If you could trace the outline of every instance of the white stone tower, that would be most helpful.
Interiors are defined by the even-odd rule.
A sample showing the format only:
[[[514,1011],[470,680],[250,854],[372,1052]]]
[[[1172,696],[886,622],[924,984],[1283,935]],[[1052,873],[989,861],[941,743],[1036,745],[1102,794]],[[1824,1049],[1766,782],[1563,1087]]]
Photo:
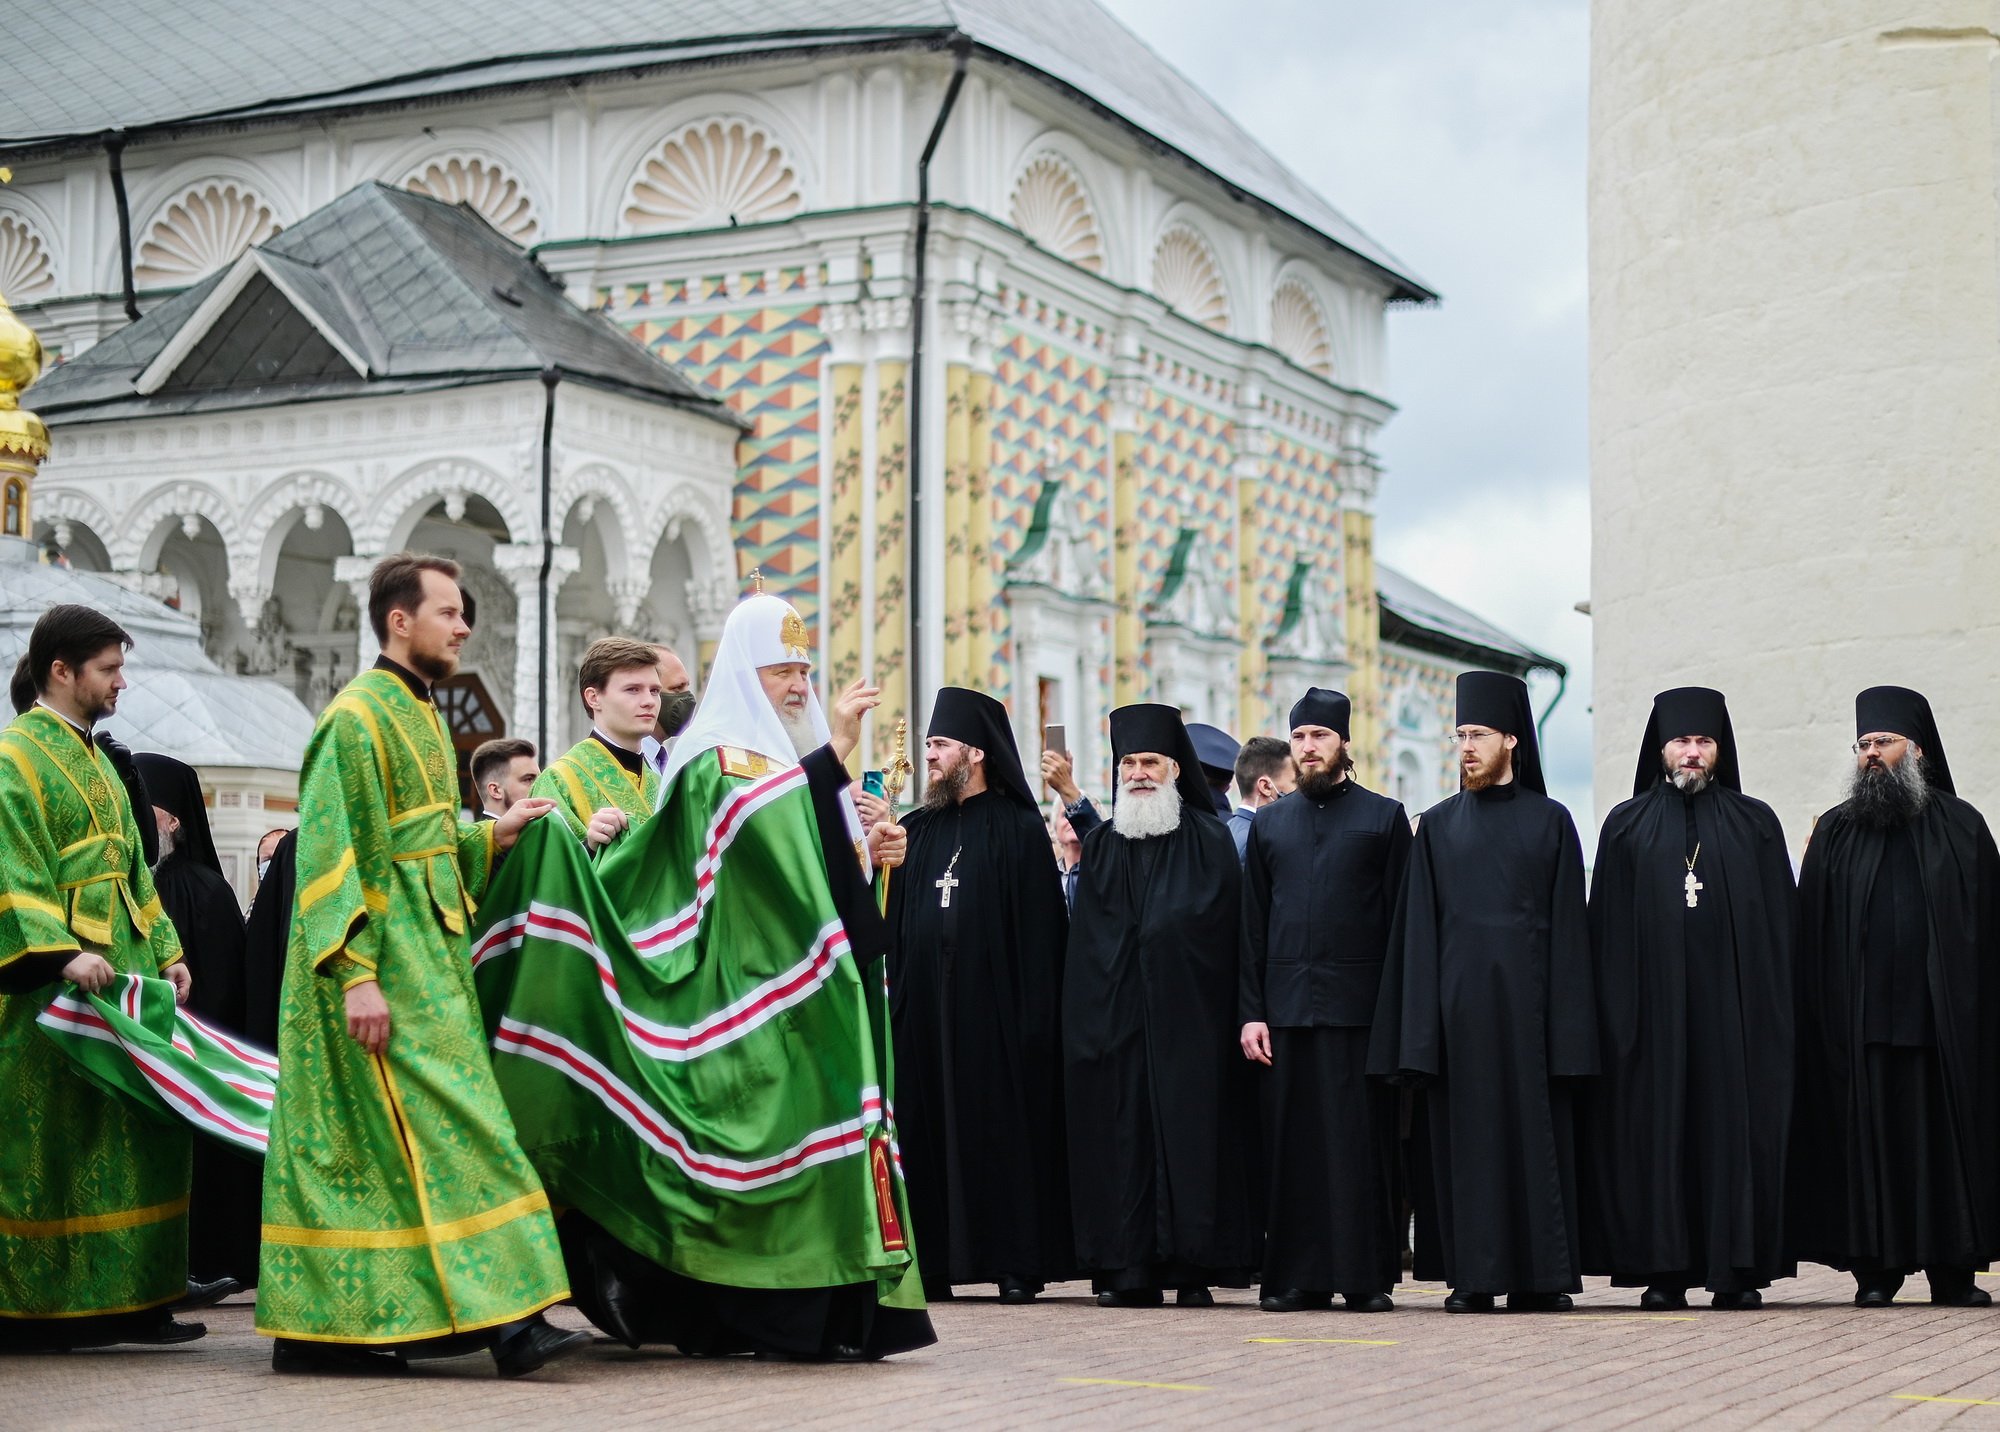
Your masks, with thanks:
[[[1979,759],[2000,702],[2000,152],[2000,7],[1952,0],[1674,0],[1593,0],[1590,170],[1591,384],[1596,790],[1600,812],[1630,793],[1632,764],[1651,694],[1673,684],[1715,684],[1729,695],[1750,791],[1776,806],[1796,852],[1846,776],[1854,692],[1878,681],[1913,685],[1932,698],[1963,795],[2000,820],[2000,763]]]

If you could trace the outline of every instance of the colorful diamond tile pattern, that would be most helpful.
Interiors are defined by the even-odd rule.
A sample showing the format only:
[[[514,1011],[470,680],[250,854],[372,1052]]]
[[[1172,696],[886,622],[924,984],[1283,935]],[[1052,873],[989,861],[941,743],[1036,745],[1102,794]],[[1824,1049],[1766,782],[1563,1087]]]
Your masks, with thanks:
[[[1057,346],[1023,330],[1009,330],[997,352],[992,398],[992,487],[996,506],[994,548],[1003,562],[1019,550],[1044,479],[1061,476],[1091,525],[1093,541],[1100,554],[1108,554],[1110,543],[1110,427],[1109,372],[1099,360]],[[989,677],[993,694],[1007,700],[1012,662],[1011,635],[1003,609]]]
[[[722,276],[642,286],[638,303],[626,291],[608,297],[626,302],[623,318],[638,341],[697,381],[708,384],[755,426],[739,445],[733,519],[740,571],[761,568],[768,590],[791,601],[809,622],[816,620],[820,603],[819,395],[825,343],[817,304],[674,315],[673,307],[711,302],[729,287]],[[804,288],[803,269],[748,275],[737,284],[741,294]]]
[[[1157,593],[1179,529],[1192,526],[1205,535],[1195,550],[1195,560],[1227,570],[1232,612],[1235,588],[1234,564],[1235,500],[1230,470],[1233,459],[1229,419],[1157,386],[1151,390],[1138,455],[1142,475],[1138,511],[1140,527],[1140,593],[1142,602],[1150,602]]]

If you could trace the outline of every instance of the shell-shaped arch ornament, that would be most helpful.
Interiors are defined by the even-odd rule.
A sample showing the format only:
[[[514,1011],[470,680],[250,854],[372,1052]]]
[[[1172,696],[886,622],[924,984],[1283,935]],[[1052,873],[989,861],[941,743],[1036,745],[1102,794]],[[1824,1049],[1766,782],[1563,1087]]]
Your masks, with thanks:
[[[270,205],[250,189],[233,181],[218,180],[197,184],[166,205],[149,228],[136,250],[135,279],[141,287],[173,287],[187,285],[230,263],[250,247],[271,237],[280,228]]]
[[[1215,255],[1202,235],[1186,225],[1175,225],[1160,238],[1153,260],[1152,287],[1155,295],[1188,318],[1214,330],[1223,331],[1229,322],[1228,296]]]
[[[623,218],[630,230],[641,233],[721,227],[782,219],[800,212],[802,200],[797,169],[774,138],[765,130],[743,119],[716,118],[691,124],[670,135],[642,164],[629,190]]]
[[[1271,346],[1301,367],[1324,377],[1333,377],[1332,349],[1327,322],[1319,302],[1302,281],[1291,279],[1281,284],[1273,295],[1271,313]]]
[[[483,216],[498,232],[524,245],[534,242],[541,228],[535,205],[522,182],[497,162],[480,156],[453,155],[432,160],[411,172],[403,182],[404,189],[452,204],[464,203]]]
[[[1010,199],[1010,214],[1013,225],[1042,248],[1095,274],[1104,271],[1104,244],[1098,220],[1084,187],[1072,168],[1054,155],[1041,155],[1027,165],[1016,184]]]
[[[52,258],[39,233],[26,220],[12,214],[0,214],[0,293],[11,303],[27,303],[48,295],[55,286]]]

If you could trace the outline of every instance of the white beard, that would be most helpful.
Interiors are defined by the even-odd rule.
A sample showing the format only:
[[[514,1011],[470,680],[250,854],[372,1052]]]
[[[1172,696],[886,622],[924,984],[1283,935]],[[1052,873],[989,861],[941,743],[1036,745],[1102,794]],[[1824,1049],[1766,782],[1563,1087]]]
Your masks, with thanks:
[[[1182,798],[1177,786],[1168,783],[1148,792],[1137,792],[1127,789],[1114,807],[1113,826],[1120,835],[1136,840],[1160,836],[1171,833],[1180,827],[1182,815]]]
[[[795,755],[801,759],[821,744],[814,731],[807,711],[803,708],[796,710],[779,706],[776,710],[779,719],[792,743]]]

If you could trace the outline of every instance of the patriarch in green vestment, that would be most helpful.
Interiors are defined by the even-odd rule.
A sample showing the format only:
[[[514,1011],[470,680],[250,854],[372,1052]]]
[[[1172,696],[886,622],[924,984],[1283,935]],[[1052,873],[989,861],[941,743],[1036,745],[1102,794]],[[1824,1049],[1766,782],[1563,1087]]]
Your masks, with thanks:
[[[91,1082],[35,1024],[45,1007],[69,986],[96,993],[126,974],[166,978],[183,1003],[192,984],[176,932],[157,899],[122,773],[91,734],[94,724],[115,712],[130,635],[104,614],[78,604],[53,607],[38,621],[14,676],[12,694],[19,714],[0,734],[0,1000],[0,1083],[17,1113],[0,1146],[0,1346],[38,1349],[190,1341],[206,1329],[173,1319],[169,1306],[187,1296],[189,1132]]]
[[[548,1325],[540,1312],[568,1295],[548,1198],[520,1146],[494,1080],[473,991],[467,932],[498,856],[552,803],[531,797],[490,823],[461,821],[451,748],[430,685],[452,673],[468,633],[453,561],[401,553],[378,564],[370,580],[369,616],[384,654],[329,703],[308,745],[301,781],[294,912],[281,997],[278,1086],[266,1162],[258,1330],[276,1338],[274,1369],[307,1372],[401,1372],[407,1358],[491,1350],[502,1375],[520,1375],[589,1339]]]
[[[583,706],[593,723],[590,735],[550,763],[535,782],[532,794],[553,800],[563,821],[594,855],[619,840],[636,824],[652,814],[659,800],[659,775],[644,759],[641,742],[654,731],[662,700],[662,676],[657,647],[626,637],[611,636],[594,641],[584,653],[577,682]]]

